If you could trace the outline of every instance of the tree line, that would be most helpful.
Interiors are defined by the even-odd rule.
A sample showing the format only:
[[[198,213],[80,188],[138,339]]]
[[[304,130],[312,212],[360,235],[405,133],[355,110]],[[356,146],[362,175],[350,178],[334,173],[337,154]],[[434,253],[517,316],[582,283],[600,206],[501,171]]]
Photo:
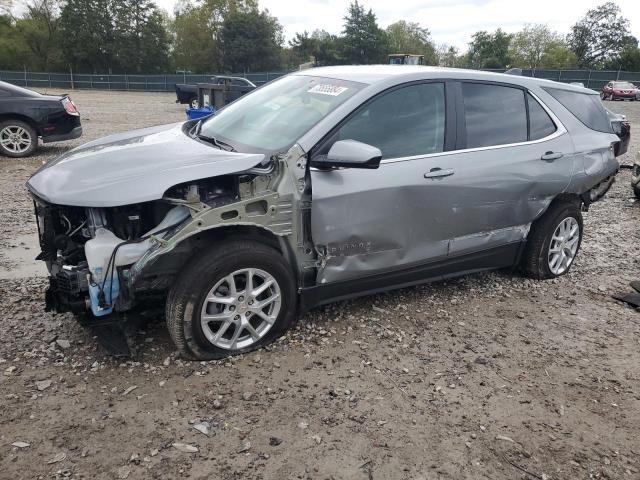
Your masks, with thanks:
[[[385,63],[389,53],[424,54],[426,64],[453,67],[486,68],[583,68],[640,71],[640,51],[637,39],[630,34],[629,23],[616,4],[609,2],[589,11],[572,26],[567,36],[553,31],[546,25],[525,25],[520,32],[508,33],[500,29],[491,32],[483,30],[474,33],[466,51],[461,52],[455,46],[435,43],[428,28],[415,22],[401,20],[381,29],[374,12],[355,0],[345,12],[343,29],[339,36],[323,30],[296,33],[290,41],[285,42],[282,25],[266,9],[260,9],[257,0],[179,0],[172,17],[150,0],[27,0],[19,16],[12,14],[11,0],[0,0],[0,69],[43,71],[70,71],[86,73],[163,73],[171,71],[237,73],[297,68],[299,64],[324,65]]]

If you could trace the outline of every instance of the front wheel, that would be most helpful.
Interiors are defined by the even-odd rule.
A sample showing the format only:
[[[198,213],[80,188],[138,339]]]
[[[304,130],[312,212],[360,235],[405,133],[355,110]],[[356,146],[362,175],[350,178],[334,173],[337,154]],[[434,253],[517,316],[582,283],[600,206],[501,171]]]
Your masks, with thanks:
[[[294,323],[296,312],[296,290],[293,276],[282,256],[277,250],[261,243],[252,241],[234,240],[219,244],[189,264],[179,276],[167,299],[166,314],[168,329],[175,344],[182,356],[202,360],[218,359],[256,349],[273,341]]]
[[[569,270],[580,248],[583,232],[583,219],[578,205],[570,202],[559,202],[552,205],[546,213],[532,225],[522,259],[522,268],[527,275],[539,279],[550,279],[566,274]]]

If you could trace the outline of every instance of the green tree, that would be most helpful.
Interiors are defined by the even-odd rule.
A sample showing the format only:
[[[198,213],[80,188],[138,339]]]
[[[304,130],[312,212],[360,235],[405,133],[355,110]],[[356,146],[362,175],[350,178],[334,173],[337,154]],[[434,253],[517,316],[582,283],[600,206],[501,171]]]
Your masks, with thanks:
[[[220,44],[223,54],[224,70],[231,72],[244,72],[274,69],[280,67],[280,57],[283,41],[282,27],[276,18],[270,15],[266,9],[260,12],[257,8],[249,11],[238,11],[227,14],[224,20],[220,34]]]
[[[580,67],[598,68],[606,61],[619,55],[626,45],[630,36],[628,20],[621,15],[620,9],[614,2],[608,2],[589,11],[582,19],[572,26],[567,41],[577,58]]]
[[[0,16],[0,66],[5,69],[14,70],[20,70],[26,67],[25,61],[29,56],[29,50],[20,34],[16,28],[13,18],[9,14]]]
[[[444,67],[459,67],[463,65],[464,59],[462,55],[461,56],[457,47],[446,44],[441,44],[436,47],[436,51],[437,65]]]
[[[420,54],[424,55],[426,65],[435,65],[438,61],[435,48],[428,29],[421,27],[417,22],[408,22],[401,20],[388,26],[386,30],[387,44],[389,53]]]
[[[202,73],[221,71],[223,67],[223,55],[220,38],[224,20],[227,16],[236,12],[245,12],[259,8],[256,0],[205,0],[197,4],[190,0],[183,0],[175,9],[175,18],[171,29],[174,39],[172,55],[174,65],[179,69]]]
[[[376,17],[371,9],[367,12],[364,7],[356,0],[349,6],[347,14],[344,18],[345,22],[344,26],[342,43],[343,55],[347,63],[362,64],[382,63],[387,52],[387,44],[385,32],[378,27]]]
[[[327,66],[344,64],[345,60],[342,54],[344,50],[343,45],[343,39],[324,30],[315,30],[311,36],[316,41],[316,50],[314,54],[317,66]]]
[[[65,59],[76,71],[105,73],[112,71],[115,65],[116,50],[115,39],[116,34],[112,16],[113,11],[112,4],[113,0],[68,0],[61,13],[60,26],[62,33],[62,40],[61,45]]]
[[[496,69],[508,67],[510,65],[509,50],[512,35],[506,33],[499,28],[494,33],[490,33],[486,31],[478,31],[472,37],[472,41],[469,45],[469,50],[467,54],[467,65],[473,68],[492,68]]]
[[[16,28],[29,50],[28,63],[29,68],[43,71],[54,70],[62,67],[62,51],[60,47],[60,9],[58,0],[36,0],[26,4],[26,12],[23,17],[16,21]]]
[[[627,40],[627,44],[619,54],[605,63],[605,68],[612,70],[635,71],[640,71],[640,49],[638,45],[638,42],[633,36]]]
[[[539,68],[558,69],[569,69],[576,68],[578,64],[578,60],[575,54],[569,47],[564,39],[559,39],[553,41],[548,44],[542,57]]]
[[[203,28],[208,18],[207,12],[203,9],[190,5],[180,11],[177,11],[172,26],[174,41],[172,54],[174,66],[179,69],[200,73],[212,72],[221,68],[221,55],[219,51],[217,42],[213,35],[212,31],[207,28]]]
[[[294,55],[294,60],[299,64],[311,61],[316,62],[315,55],[317,48],[317,40],[310,35],[306,30],[302,33],[296,33],[294,38],[288,42]]]
[[[169,66],[169,47],[170,41],[165,18],[154,2],[150,0],[120,0],[113,3],[113,18],[115,27],[116,63],[115,68],[119,71],[134,73],[166,72]]]
[[[546,25],[531,25],[527,24],[521,31],[514,34],[510,46],[510,56],[513,66],[524,68],[533,69],[540,68],[542,59],[547,49],[552,42],[559,40],[560,36],[551,31]]]

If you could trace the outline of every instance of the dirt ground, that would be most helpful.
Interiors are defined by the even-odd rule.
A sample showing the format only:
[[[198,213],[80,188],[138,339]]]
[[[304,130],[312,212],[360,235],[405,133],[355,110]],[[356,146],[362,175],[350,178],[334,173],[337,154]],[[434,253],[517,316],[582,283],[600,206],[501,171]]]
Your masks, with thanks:
[[[0,478],[170,479],[181,478],[208,479],[640,479],[640,314],[609,297],[614,292],[630,290],[627,282],[639,278],[637,249],[640,208],[629,186],[629,171],[624,169],[607,197],[586,212],[583,248],[570,274],[554,281],[535,282],[510,271],[480,274],[330,305],[307,314],[296,328],[270,348],[225,361],[201,363],[178,360],[161,319],[139,333],[140,356],[136,361],[111,358],[69,315],[45,313],[42,300],[46,281],[42,271],[29,266],[37,253],[32,205],[23,184],[40,163],[79,143],[116,131],[180,120],[185,114],[170,94],[79,92],[72,95],[82,114],[85,135],[75,142],[45,146],[36,157],[19,161],[0,157]],[[640,150],[640,103],[607,103],[608,108],[628,115],[634,132],[630,153]],[[631,153],[620,160],[631,163]]]

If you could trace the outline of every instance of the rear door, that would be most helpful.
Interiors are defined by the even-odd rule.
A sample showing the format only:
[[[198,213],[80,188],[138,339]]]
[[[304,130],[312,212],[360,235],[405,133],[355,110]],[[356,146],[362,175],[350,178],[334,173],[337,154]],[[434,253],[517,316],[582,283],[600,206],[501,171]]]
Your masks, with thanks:
[[[504,263],[508,265],[522,240],[526,237],[531,222],[545,209],[553,197],[564,190],[570,182],[574,162],[573,145],[563,126],[533,95],[522,88],[512,85],[470,81],[457,83],[458,140],[456,150],[443,157],[429,160],[428,170],[442,169],[452,173],[433,184],[434,192],[447,208],[442,210],[443,217],[439,221],[450,234],[448,256],[453,257],[474,252],[491,251],[500,247],[505,253]]]

